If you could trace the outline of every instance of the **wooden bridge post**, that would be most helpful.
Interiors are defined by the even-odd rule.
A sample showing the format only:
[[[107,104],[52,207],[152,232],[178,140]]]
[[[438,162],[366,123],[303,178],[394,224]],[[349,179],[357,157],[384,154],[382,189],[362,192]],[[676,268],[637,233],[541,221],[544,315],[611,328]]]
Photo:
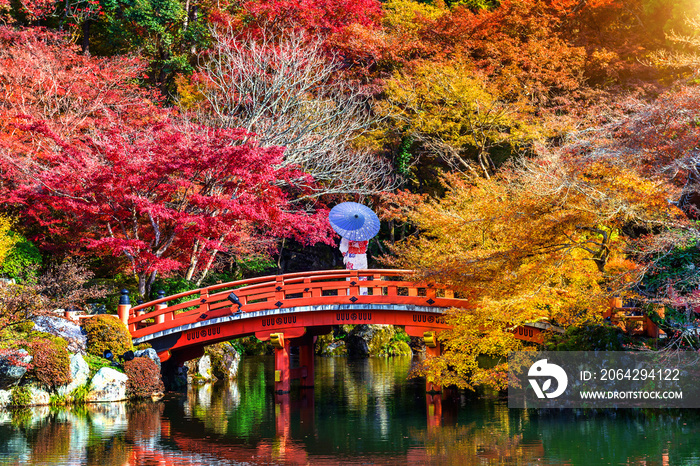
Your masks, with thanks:
[[[275,297],[274,299],[278,302],[283,302],[285,298],[284,283],[284,276],[282,275],[277,275],[276,278]]]
[[[441,346],[437,338],[435,331],[425,331],[423,337],[426,347],[426,358],[441,356]],[[429,376],[426,380],[426,392],[430,394],[441,393],[442,387],[433,382]]]
[[[162,314],[155,317],[155,323],[157,324],[161,324],[165,322],[165,316],[166,315]],[[167,302],[163,302],[155,305],[155,310],[158,311],[158,310],[166,308],[168,306]],[[158,293],[158,299],[165,297],[165,291],[161,289]]]
[[[118,316],[121,321],[128,327],[128,323],[131,306],[129,295],[129,291],[125,289],[122,289],[120,298],[118,306]]]
[[[274,333],[270,335],[270,340],[275,350],[275,393],[280,394],[290,393],[290,364],[289,353],[290,345],[289,341],[285,339],[283,333]]]

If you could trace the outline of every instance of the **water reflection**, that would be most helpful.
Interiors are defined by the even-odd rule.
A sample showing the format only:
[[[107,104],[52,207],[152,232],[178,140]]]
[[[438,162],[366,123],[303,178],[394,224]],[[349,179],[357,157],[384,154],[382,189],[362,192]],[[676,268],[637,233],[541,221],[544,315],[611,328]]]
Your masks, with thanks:
[[[296,388],[290,395],[274,395],[272,387],[272,358],[250,358],[241,365],[237,382],[192,387],[186,395],[173,395],[158,403],[89,405],[81,408],[39,408],[16,411],[0,411],[0,464],[248,464],[311,464],[508,465],[547,464],[551,465],[628,464],[660,465],[699,464],[700,448],[696,442],[700,425],[698,413],[690,410],[548,411],[509,410],[502,401],[480,399],[464,393],[426,394],[422,381],[405,381],[411,363],[409,359],[376,359],[349,361],[340,358],[317,359],[315,390]]]

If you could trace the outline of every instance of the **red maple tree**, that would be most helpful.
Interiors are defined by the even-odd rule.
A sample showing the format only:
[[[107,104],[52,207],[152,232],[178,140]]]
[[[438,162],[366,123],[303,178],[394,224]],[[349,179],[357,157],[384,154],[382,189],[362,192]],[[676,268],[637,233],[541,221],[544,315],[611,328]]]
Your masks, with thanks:
[[[28,135],[43,136],[57,145],[56,149],[43,151],[40,158],[18,159],[7,153],[0,160],[5,182],[0,198],[11,204],[21,206],[22,216],[40,226],[47,237],[61,238],[65,245],[77,251],[85,249],[100,253],[127,257],[138,280],[140,294],[146,296],[156,275],[190,267],[193,271],[208,264],[208,259],[223,250],[241,253],[259,252],[271,246],[270,239],[289,236],[306,244],[328,239],[331,233],[327,224],[325,210],[308,213],[302,208],[289,202],[287,194],[280,186],[304,175],[294,168],[280,166],[283,148],[261,148],[252,143],[243,143],[241,130],[214,130],[202,127],[184,129],[165,123],[138,130],[113,129],[97,138],[86,138],[78,144],[65,143],[43,124],[39,122],[16,128]]]
[[[133,83],[142,70],[138,62],[130,58],[100,59],[82,56],[53,34],[0,28],[0,104],[0,198],[10,206],[14,206],[24,224],[36,226],[35,240],[45,246],[73,253],[92,252],[126,257],[139,281],[139,292],[145,296],[157,274],[186,269],[188,279],[199,270],[207,270],[218,252],[227,250],[238,254],[271,249],[277,238],[292,237],[306,244],[328,239],[331,232],[322,209],[289,201],[301,196],[298,180],[308,187],[314,182],[292,165],[280,167],[283,147],[261,148],[239,129],[215,130],[201,126],[176,125],[177,115],[149,99],[149,94]]]

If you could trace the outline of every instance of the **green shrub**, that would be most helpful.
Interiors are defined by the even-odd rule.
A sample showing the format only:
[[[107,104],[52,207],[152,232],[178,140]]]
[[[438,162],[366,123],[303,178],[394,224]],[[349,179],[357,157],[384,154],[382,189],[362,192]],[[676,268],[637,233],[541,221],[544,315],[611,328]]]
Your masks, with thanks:
[[[399,327],[395,327],[395,333],[392,339],[392,341],[402,341],[408,343],[410,343],[411,339],[411,337],[406,333],[404,329]]]
[[[381,348],[378,355],[381,356],[409,356],[413,354],[411,347],[406,342],[402,341],[391,341],[386,345]]]
[[[85,404],[86,397],[89,392],[89,387],[87,383],[86,385],[82,385],[75,388],[70,394],[70,398],[74,404]]]
[[[34,244],[18,233],[13,232],[9,232],[10,236],[13,236],[17,241],[11,251],[0,266],[4,275],[10,278],[16,279],[20,281],[32,280],[36,274],[36,269],[42,264],[42,257],[40,251]]]
[[[87,334],[87,352],[96,356],[103,356],[105,350],[109,350],[116,356],[132,349],[132,342],[131,337],[125,325],[120,321],[118,317],[111,315],[99,315],[83,321],[83,328]]]
[[[50,405],[53,406],[62,406],[68,404],[68,400],[66,396],[67,395],[51,394],[50,397]]]
[[[33,331],[34,329],[34,322],[30,321],[26,321],[19,324],[15,326],[14,330],[17,332],[24,333],[29,333]]]
[[[103,357],[86,354],[84,358],[90,370],[90,378],[96,374],[101,368],[105,367],[109,367],[118,371],[123,372],[122,368],[118,366],[113,366],[111,362]]]
[[[58,337],[35,340],[30,345],[29,351],[33,358],[32,362],[33,368],[32,372],[40,383],[49,388],[53,388],[67,384],[71,382],[70,363],[70,356],[66,348],[66,342]]]
[[[140,343],[135,347],[134,351],[144,350],[147,349],[152,348],[152,345],[149,343]]]
[[[16,386],[11,390],[10,401],[10,405],[15,406],[25,406],[30,405],[32,401],[32,397],[31,390],[26,386]]]
[[[144,398],[149,397],[154,393],[164,391],[164,387],[158,367],[154,361],[149,358],[141,357],[137,357],[132,360],[124,362],[124,370],[128,377],[127,384],[127,396]]]

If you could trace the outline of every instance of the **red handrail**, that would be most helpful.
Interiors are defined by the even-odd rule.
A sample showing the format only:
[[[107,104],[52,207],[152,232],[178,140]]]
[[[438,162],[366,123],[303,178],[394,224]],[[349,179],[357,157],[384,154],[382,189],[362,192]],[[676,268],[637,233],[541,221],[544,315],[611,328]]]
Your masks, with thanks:
[[[365,270],[339,270],[304,272],[255,278],[214,285],[169,296],[136,306],[130,309],[128,324],[133,337],[139,337],[206,318],[218,317],[230,314],[233,304],[226,298],[233,290],[243,304],[242,311],[246,312],[287,307],[353,302],[425,304],[428,299],[441,307],[471,307],[471,302],[464,299],[455,299],[452,292],[440,285],[404,280],[414,273],[410,270],[393,270],[369,269]],[[164,303],[189,296],[194,298],[182,303],[160,307]],[[360,288],[372,289],[372,295],[360,295]],[[444,290],[444,296],[437,297],[437,289]],[[336,292],[333,296],[323,296],[323,292]],[[399,288],[406,289],[403,294],[399,293]],[[146,312],[150,308],[155,310]]]

